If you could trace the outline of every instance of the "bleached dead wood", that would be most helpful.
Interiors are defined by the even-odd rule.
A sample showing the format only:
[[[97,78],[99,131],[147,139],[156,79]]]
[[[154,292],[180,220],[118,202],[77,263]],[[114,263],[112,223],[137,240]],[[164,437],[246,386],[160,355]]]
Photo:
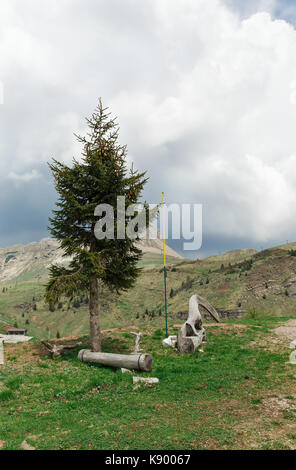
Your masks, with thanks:
[[[154,384],[159,383],[159,379],[157,378],[148,377],[150,378],[136,377],[135,375],[133,378],[133,384],[139,383],[150,384]]]
[[[184,324],[179,331],[177,339],[177,344],[178,350],[182,353],[193,353],[200,346],[202,342],[206,342],[206,334],[205,330],[202,325],[202,319],[201,314],[199,310],[199,305],[206,309],[207,311],[212,317],[216,322],[219,322],[219,316],[217,312],[211,304],[205,299],[198,295],[193,295],[190,299],[189,304],[189,308],[188,319]]]
[[[52,358],[56,358],[61,357],[66,350],[72,350],[76,348],[78,346],[82,344],[83,343],[78,343],[74,345],[59,345],[53,344],[43,341],[42,342],[42,343],[48,350],[49,351]]]
[[[171,347],[175,348],[177,344],[177,336],[175,335],[171,336],[168,336],[170,337],[166,338],[162,341],[162,345],[165,347]]]
[[[106,366],[117,368],[122,368],[134,370],[140,370],[150,372],[152,368],[153,361],[153,357],[149,354],[141,354],[123,355],[119,354],[105,353],[93,352],[89,350],[81,350],[78,355],[78,359],[83,362],[88,362],[100,364]]]
[[[137,354],[141,352],[140,345],[140,344],[142,337],[143,336],[141,332],[137,333],[135,332],[130,333],[136,336],[135,348],[134,349],[134,354]]]

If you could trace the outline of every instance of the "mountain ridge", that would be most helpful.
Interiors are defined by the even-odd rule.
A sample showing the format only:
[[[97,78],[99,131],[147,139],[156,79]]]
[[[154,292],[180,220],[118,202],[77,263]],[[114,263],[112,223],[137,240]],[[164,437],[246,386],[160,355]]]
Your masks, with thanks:
[[[46,277],[49,266],[53,264],[67,265],[72,258],[64,256],[64,251],[60,248],[60,244],[57,240],[50,238],[44,238],[37,242],[32,242],[28,244],[19,244],[4,248],[0,248],[0,283],[11,281],[30,272],[38,278],[42,279]],[[140,240],[137,244],[139,248],[143,251],[144,255],[162,255],[162,241],[159,237],[148,240]],[[166,252],[168,257],[174,258],[182,260],[182,256],[180,255],[167,245]]]

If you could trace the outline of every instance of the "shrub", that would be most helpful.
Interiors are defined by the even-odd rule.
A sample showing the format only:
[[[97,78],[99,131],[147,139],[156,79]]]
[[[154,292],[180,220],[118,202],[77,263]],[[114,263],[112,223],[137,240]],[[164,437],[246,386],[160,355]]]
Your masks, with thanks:
[[[73,307],[77,309],[81,308],[80,307],[80,303],[79,300],[76,299],[73,304]]]

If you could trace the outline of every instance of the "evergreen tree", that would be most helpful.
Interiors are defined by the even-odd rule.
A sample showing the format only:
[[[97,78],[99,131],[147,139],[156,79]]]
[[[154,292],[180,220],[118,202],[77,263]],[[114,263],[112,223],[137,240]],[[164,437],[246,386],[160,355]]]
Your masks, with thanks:
[[[101,101],[88,121],[89,133],[84,137],[76,136],[83,147],[82,159],[79,163],[75,158],[72,166],[68,166],[54,159],[49,165],[54,177],[56,189],[59,195],[59,200],[50,220],[50,230],[53,237],[59,240],[66,256],[71,256],[72,260],[68,268],[53,265],[50,269],[50,278],[46,288],[46,302],[56,304],[63,295],[71,299],[80,291],[88,292],[89,302],[91,347],[92,351],[101,351],[101,337],[99,323],[99,282],[119,292],[131,288],[139,273],[138,262],[142,253],[135,245],[135,241],[126,235],[124,239],[117,239],[116,235],[120,224],[117,225],[117,196],[124,196],[126,207],[138,203],[144,186],[147,181],[145,174],[133,170],[129,171],[126,162],[127,148],[118,143],[118,125],[103,106]],[[114,209],[114,239],[105,238],[99,241],[95,236],[95,228],[98,218],[94,215],[95,209],[100,204],[110,204]],[[130,219],[125,217],[125,227]]]

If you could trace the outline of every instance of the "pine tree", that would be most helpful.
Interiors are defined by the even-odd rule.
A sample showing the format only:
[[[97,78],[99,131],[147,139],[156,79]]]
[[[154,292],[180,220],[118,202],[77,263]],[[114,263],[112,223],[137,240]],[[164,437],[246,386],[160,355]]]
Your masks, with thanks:
[[[115,119],[112,119],[100,100],[95,111],[87,122],[90,131],[85,137],[75,136],[83,146],[82,161],[73,160],[72,166],[68,166],[54,159],[49,165],[54,177],[56,189],[59,195],[57,206],[50,221],[50,230],[53,237],[59,240],[66,256],[71,256],[72,260],[68,268],[54,265],[50,267],[50,278],[46,288],[46,301],[54,305],[64,296],[72,299],[79,291],[88,292],[89,302],[91,347],[92,351],[101,351],[101,336],[99,324],[99,283],[112,289],[118,293],[131,287],[134,283],[140,271],[138,264],[142,252],[135,246],[135,241],[126,235],[124,239],[117,239],[117,196],[124,196],[126,207],[138,202],[147,179],[143,173],[128,169],[126,160],[127,152],[126,146],[121,146],[118,142],[119,129]],[[110,204],[114,209],[114,239],[96,239],[94,230],[98,219],[94,214],[95,208],[100,204]],[[126,216],[125,225],[130,221]]]

